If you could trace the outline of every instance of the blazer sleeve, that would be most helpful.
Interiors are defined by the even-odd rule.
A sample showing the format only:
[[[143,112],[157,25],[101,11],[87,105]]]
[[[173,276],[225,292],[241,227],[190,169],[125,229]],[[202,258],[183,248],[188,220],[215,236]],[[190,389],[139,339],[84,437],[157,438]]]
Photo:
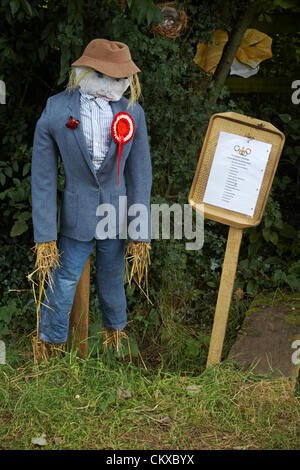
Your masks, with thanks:
[[[58,155],[59,153],[57,145],[51,134],[49,127],[50,99],[48,99],[46,106],[41,116],[37,122],[34,135],[31,172],[32,217],[33,222],[34,242],[45,242],[57,240],[57,187],[58,165]]]
[[[128,210],[128,241],[151,241],[151,220],[150,203],[152,180],[152,170],[150,152],[147,131],[145,116],[142,108],[139,104],[139,119],[136,128],[131,149],[125,165],[125,174]],[[130,231],[130,222],[137,218],[140,222],[140,234],[137,239],[132,237]],[[137,215],[132,215],[132,210]],[[141,204],[143,206],[132,206]]]

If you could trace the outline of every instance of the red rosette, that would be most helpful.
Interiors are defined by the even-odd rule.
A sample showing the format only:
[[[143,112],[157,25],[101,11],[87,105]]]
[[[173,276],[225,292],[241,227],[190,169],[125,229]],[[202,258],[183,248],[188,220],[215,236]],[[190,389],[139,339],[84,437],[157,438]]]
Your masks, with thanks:
[[[134,122],[132,118],[128,113],[124,112],[120,112],[116,114],[116,115],[112,123],[111,128],[112,137],[119,146],[118,163],[118,185],[120,185],[120,166],[122,150],[124,144],[130,141],[133,137],[135,130],[135,126]]]

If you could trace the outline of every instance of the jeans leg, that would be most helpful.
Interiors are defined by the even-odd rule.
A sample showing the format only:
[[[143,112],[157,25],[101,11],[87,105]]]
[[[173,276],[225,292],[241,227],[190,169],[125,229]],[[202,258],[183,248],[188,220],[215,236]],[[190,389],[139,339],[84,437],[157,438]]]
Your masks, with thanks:
[[[60,260],[60,268],[52,271],[53,283],[53,292],[48,285],[44,302],[45,306],[41,306],[39,329],[39,338],[45,342],[58,343],[66,342],[68,333],[69,323],[69,316],[73,303],[77,284],[79,280],[88,257],[94,245],[94,240],[84,242],[72,239],[61,235],[59,244]]]
[[[126,315],[126,298],[124,285],[125,265],[124,255],[125,253],[125,240],[115,239],[105,239],[103,240],[96,240],[96,262],[97,288],[102,315],[103,323],[103,327],[114,329],[121,329],[125,327],[127,318]]]

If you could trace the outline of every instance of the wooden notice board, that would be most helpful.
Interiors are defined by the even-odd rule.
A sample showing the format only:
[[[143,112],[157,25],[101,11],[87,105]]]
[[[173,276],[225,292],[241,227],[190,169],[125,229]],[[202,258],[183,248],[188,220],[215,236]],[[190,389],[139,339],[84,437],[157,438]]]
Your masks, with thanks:
[[[215,114],[211,117],[194,177],[188,200],[196,211],[199,203],[199,213],[209,219],[229,225],[229,231],[219,290],[209,351],[207,365],[220,361],[233,289],[243,228],[256,226],[260,223],[265,207],[285,140],[284,134],[271,124],[258,119],[232,112]]]
[[[195,209],[197,204],[204,204],[204,217],[232,226],[240,228],[255,226],[259,224],[261,220],[278,163],[285,139],[284,134],[281,132],[270,123],[236,113],[230,112],[215,114],[211,117],[191,188],[189,196],[189,202]],[[253,216],[249,216],[241,213],[212,205],[204,203],[203,198],[206,188],[220,133],[224,132],[237,135],[249,139],[249,145],[251,145],[251,140],[256,140],[268,143],[272,145],[271,150],[260,189],[257,202]]]

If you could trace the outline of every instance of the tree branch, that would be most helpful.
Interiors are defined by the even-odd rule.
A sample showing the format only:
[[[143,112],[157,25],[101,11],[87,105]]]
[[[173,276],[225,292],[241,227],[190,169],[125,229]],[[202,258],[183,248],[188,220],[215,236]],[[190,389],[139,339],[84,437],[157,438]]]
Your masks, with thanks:
[[[229,74],[231,66],[243,39],[245,33],[257,12],[258,8],[262,4],[261,0],[251,0],[242,17],[236,20],[236,24],[231,33],[228,41],[223,49],[223,53],[214,75],[214,90],[209,99],[209,104],[215,104],[218,98],[221,88],[224,84]]]

